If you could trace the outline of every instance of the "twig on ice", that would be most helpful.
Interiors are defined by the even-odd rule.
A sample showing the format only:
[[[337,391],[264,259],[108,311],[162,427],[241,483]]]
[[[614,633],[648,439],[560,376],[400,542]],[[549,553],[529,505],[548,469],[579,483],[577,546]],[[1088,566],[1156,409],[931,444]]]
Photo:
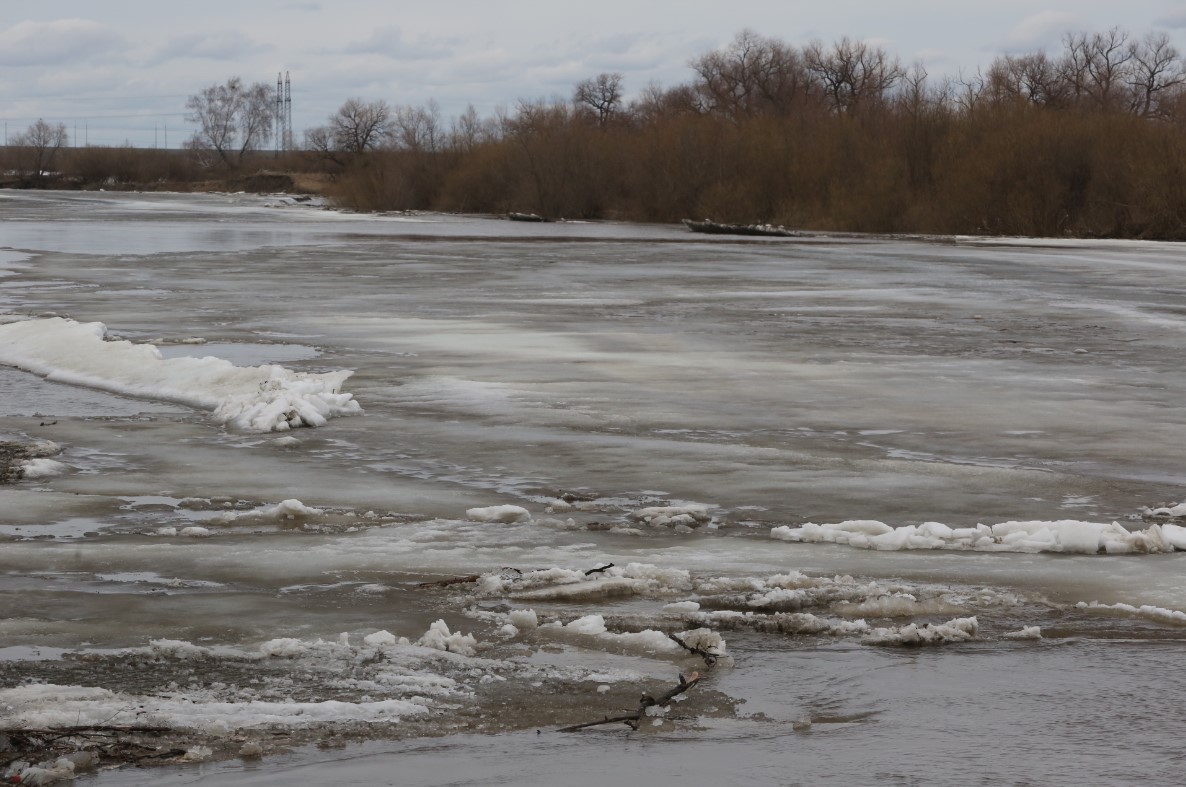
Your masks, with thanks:
[[[415,587],[420,588],[445,587],[460,584],[472,583],[476,582],[480,579],[481,575],[476,574],[459,577],[456,577],[442,580],[418,583]]]
[[[690,645],[674,634],[668,632],[668,637],[676,643],[693,654],[701,656],[707,666],[714,666],[719,659],[719,655],[698,647]]]
[[[689,679],[680,673],[678,684],[657,699],[645,693],[641,696],[638,709],[633,713],[625,715],[612,717],[606,717],[601,720],[574,725],[560,729],[559,732],[573,732],[590,727],[615,723],[624,723],[634,730],[638,730],[642,719],[645,717],[647,709],[653,706],[663,706],[669,703],[677,696],[689,690],[699,682],[700,678],[699,673],[693,673]]]

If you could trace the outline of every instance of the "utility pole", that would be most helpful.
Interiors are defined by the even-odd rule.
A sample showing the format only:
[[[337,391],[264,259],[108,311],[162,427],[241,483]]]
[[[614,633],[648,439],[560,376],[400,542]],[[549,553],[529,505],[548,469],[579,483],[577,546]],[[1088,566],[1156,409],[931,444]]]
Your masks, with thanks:
[[[291,80],[288,72],[278,73],[276,87],[274,116],[275,140],[275,152],[277,153],[289,151],[293,149],[291,94]]]
[[[285,71],[284,90],[285,142],[285,150],[289,151],[293,149],[292,133],[292,116],[291,85],[289,72]]]
[[[274,123],[274,130],[275,144],[274,151],[277,155],[284,149],[284,143],[283,134],[284,130],[283,113],[283,84],[281,75],[278,71],[275,96]]]

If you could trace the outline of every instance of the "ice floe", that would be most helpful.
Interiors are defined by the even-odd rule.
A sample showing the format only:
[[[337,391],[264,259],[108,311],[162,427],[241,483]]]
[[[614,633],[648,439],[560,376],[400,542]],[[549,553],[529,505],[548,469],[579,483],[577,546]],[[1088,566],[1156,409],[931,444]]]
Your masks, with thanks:
[[[629,517],[632,521],[654,527],[668,527],[680,532],[688,532],[692,529],[710,523],[712,519],[711,511],[717,507],[704,504],[690,504],[686,505],[648,507],[634,511]]]
[[[954,528],[937,522],[895,527],[876,521],[857,520],[826,524],[807,523],[798,528],[783,526],[773,528],[770,534],[773,538],[792,542],[833,543],[874,550],[970,550],[994,552],[1109,554],[1152,553],[1186,550],[1186,527],[1170,524],[1155,524],[1143,530],[1131,531],[1116,522],[1102,523],[1071,520],[1045,521],[1010,521],[989,526],[980,523],[974,527]]]
[[[46,458],[34,458],[23,461],[22,470],[22,477],[26,479],[36,479],[61,475],[69,470],[68,466],[61,462]]]
[[[707,652],[716,657],[727,655],[727,643],[718,633],[707,628],[699,628],[678,632],[673,635],[654,629],[635,631],[613,632],[608,629],[605,618],[599,614],[590,614],[565,623],[554,621],[541,625],[536,629],[535,636],[553,639],[616,652],[648,656],[684,657],[690,654],[692,648]]]
[[[416,642],[420,646],[467,656],[472,656],[476,655],[477,642],[474,636],[457,632],[451,633],[448,626],[444,620],[438,620],[431,624],[430,629]]]
[[[319,373],[298,372],[276,365],[241,367],[216,357],[181,357],[164,359],[155,345],[106,339],[107,327],[101,323],[82,323],[58,317],[18,321],[0,325],[0,362],[42,375],[52,381],[85,386],[141,398],[175,402],[213,412],[215,420],[242,430],[263,432],[282,431],[301,426],[322,426],[331,417],[361,413],[361,408],[350,393],[341,393],[341,385],[354,372],[347,370]]]
[[[1186,502],[1176,503],[1178,504],[1165,505],[1153,508],[1148,508],[1142,509],[1142,514],[1147,517],[1152,518],[1186,518]]]
[[[290,498],[273,505],[266,505],[245,511],[233,511],[220,513],[210,518],[210,522],[216,524],[229,524],[243,520],[256,521],[276,521],[281,522],[307,519],[319,517],[325,513],[323,509],[307,506],[298,499]]]
[[[318,702],[253,700],[234,702],[185,697],[150,697],[142,695],[129,695],[100,688],[43,684],[29,685],[0,691],[0,705],[8,706],[10,715],[19,718],[26,726],[40,728],[98,725],[116,723],[133,728],[140,726],[159,726],[215,732],[277,724],[288,726],[302,726],[335,721],[368,722],[394,722],[404,717],[429,712],[425,703],[401,699],[389,699],[366,702],[322,701]]]
[[[502,572],[483,575],[477,582],[476,593],[487,596],[506,595],[518,600],[529,601],[571,601],[601,599],[661,592],[677,592],[691,588],[690,572],[684,570],[660,568],[650,564],[630,563],[623,567],[611,566],[588,573],[571,569],[557,568],[526,572]]]
[[[1002,634],[1002,638],[1017,640],[1038,640],[1042,639],[1041,628],[1036,626],[1026,626],[1019,630]]]
[[[514,505],[500,505],[496,506],[470,508],[466,512],[466,517],[473,521],[509,524],[532,519],[531,514],[527,509]]]
[[[1106,604],[1095,602],[1077,602],[1076,608],[1085,610],[1115,613],[1145,618],[1159,622],[1180,625],[1186,625],[1186,612],[1147,605],[1136,606],[1124,603]]]

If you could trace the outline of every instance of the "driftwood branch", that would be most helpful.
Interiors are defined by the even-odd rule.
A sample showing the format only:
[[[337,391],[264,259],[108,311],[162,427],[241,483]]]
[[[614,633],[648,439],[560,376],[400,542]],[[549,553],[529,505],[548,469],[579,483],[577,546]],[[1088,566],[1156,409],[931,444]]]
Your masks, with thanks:
[[[623,723],[637,731],[649,707],[666,705],[676,697],[692,688],[700,681],[699,673],[693,673],[691,677],[687,678],[680,673],[678,685],[656,698],[646,693],[641,696],[638,708],[634,713],[612,717],[606,717],[601,720],[579,724],[561,728],[558,732],[573,732],[590,727],[618,723]]]
[[[704,661],[706,665],[710,667],[715,665],[719,658],[719,654],[712,653],[712,652],[689,644],[682,640],[676,635],[672,633],[668,633],[669,638],[686,650],[701,657]]]
[[[178,731],[170,727],[96,724],[49,728],[23,728],[0,730],[0,736],[5,742],[6,748],[0,756],[0,770],[18,760],[51,759],[62,752],[80,748],[110,761],[126,763],[181,757],[186,753],[186,749],[174,748],[163,749],[133,740],[132,736],[164,736]]]
[[[476,574],[450,578],[442,580],[417,583],[416,588],[424,588],[445,587],[460,584],[472,583],[476,582],[480,579],[481,575]]]

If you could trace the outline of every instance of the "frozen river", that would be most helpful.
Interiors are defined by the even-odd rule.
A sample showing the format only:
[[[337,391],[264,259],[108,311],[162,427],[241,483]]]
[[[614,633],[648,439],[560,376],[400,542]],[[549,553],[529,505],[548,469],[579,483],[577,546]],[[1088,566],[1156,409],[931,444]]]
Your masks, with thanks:
[[[654,783],[1047,784],[1177,783],[1186,689],[1179,666],[1186,638],[1186,489],[1186,253],[1167,243],[844,237],[732,239],[670,227],[587,223],[532,224],[449,216],[357,216],[267,197],[0,192],[0,442],[17,447],[25,476],[0,486],[0,731],[86,724],[145,728],[203,764],[87,776],[94,784],[387,783],[396,767],[400,784],[627,783],[644,771]],[[557,727],[632,711],[641,688],[661,692],[695,669],[702,678],[666,716],[560,735]],[[714,664],[674,643],[668,633],[720,656]]]

